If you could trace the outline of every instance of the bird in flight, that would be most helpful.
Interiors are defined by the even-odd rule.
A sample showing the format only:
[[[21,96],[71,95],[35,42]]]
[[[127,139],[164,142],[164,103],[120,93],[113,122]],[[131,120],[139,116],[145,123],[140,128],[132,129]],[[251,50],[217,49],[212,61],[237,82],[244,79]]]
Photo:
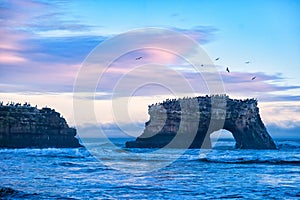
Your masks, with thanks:
[[[219,57],[215,59],[216,61],[220,59],[220,57]]]
[[[141,57],[138,57],[134,60],[139,60],[143,58],[140,56]]]
[[[226,70],[229,74],[230,72],[230,71],[228,67],[227,66]]]
[[[251,62],[249,61],[244,62],[247,64],[248,64]]]
[[[256,76],[254,76],[254,78],[253,76],[251,80],[255,80],[256,78]]]

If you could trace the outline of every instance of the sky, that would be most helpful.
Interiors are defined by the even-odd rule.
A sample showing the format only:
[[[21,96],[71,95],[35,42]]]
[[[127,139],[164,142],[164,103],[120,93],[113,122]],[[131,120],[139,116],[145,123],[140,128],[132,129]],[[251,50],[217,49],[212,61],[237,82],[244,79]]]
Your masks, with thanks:
[[[71,126],[80,126],[89,130],[96,125],[90,117],[82,115],[78,121],[74,119],[73,93],[75,84],[80,72],[95,52],[101,52],[101,44],[111,44],[101,55],[105,58],[114,54],[117,47],[132,48],[128,40],[114,40],[118,35],[147,28],[167,29],[190,37],[199,44],[211,61],[201,73],[202,79],[197,71],[183,58],[161,49],[147,49],[133,50],[116,58],[99,81],[94,96],[85,97],[82,102],[88,101],[94,104],[97,124],[115,127],[116,121],[127,126],[131,124],[137,127],[136,132],[142,132],[144,122],[148,120],[147,110],[148,105],[165,99],[191,95],[191,93],[174,94],[183,84],[179,80],[187,80],[195,90],[196,95],[202,95],[210,92],[205,87],[204,76],[211,80],[206,70],[213,65],[222,81],[222,90],[232,98],[258,98],[261,117],[268,128],[272,130],[271,135],[282,136],[299,135],[300,125],[300,66],[299,62],[300,48],[300,1],[294,0],[236,1],[232,0],[192,1],[146,1],[83,1],[11,0],[0,0],[0,101],[29,102],[33,105],[53,107],[63,115]],[[158,85],[140,85],[136,89],[116,99],[115,103],[125,102],[127,110],[113,111],[111,97],[122,89],[132,87],[148,79],[155,83],[164,80],[170,83],[169,88]],[[155,45],[165,44],[166,48],[174,49],[181,48],[187,50],[179,41],[164,44],[166,40],[163,36],[157,44],[152,39],[149,43]],[[123,119],[115,119],[123,115],[117,112],[129,112]],[[205,56],[193,58],[194,61],[206,58]],[[149,41],[143,34],[140,39]],[[140,56],[144,57],[138,61],[133,59]],[[185,56],[192,60],[192,55]],[[121,87],[116,90],[117,83]],[[228,66],[230,73],[225,71]],[[160,68],[155,65],[165,66]],[[250,80],[255,76],[255,80]]]

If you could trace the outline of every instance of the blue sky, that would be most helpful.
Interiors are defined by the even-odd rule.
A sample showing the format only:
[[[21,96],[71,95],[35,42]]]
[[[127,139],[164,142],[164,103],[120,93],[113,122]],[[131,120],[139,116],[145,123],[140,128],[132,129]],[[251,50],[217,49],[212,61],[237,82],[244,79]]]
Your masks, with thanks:
[[[4,101],[29,101],[40,106],[48,105],[54,107],[66,116],[70,124],[73,124],[72,97],[73,85],[81,65],[85,58],[96,46],[104,41],[117,35],[134,29],[149,27],[168,28],[182,33],[192,37],[201,44],[203,48],[212,59],[220,57],[215,63],[223,79],[226,93],[233,98],[246,98],[253,97],[259,99],[263,120],[268,125],[283,128],[292,128],[299,127],[300,117],[300,80],[298,76],[300,72],[299,56],[300,52],[300,2],[296,0],[228,1],[215,0],[211,1],[76,1],[47,1],[43,0],[13,1],[0,0],[0,33],[1,37],[0,50],[0,98]],[[164,64],[170,61],[168,56],[154,52],[144,52],[148,57]],[[139,98],[139,108],[146,107],[151,102],[161,100],[169,95],[154,98],[150,98],[143,93],[144,100]],[[98,104],[107,105],[103,93],[111,92],[108,81],[105,92],[98,89]],[[134,118],[141,122],[147,120],[146,109]],[[124,65],[130,65],[130,61],[125,56],[118,61]],[[104,119],[102,123],[111,123],[113,119]],[[248,81],[254,76],[258,77],[254,82]],[[230,68],[230,75],[225,71],[226,67]],[[185,77],[193,77],[192,73]],[[247,65],[244,61],[251,61]]]

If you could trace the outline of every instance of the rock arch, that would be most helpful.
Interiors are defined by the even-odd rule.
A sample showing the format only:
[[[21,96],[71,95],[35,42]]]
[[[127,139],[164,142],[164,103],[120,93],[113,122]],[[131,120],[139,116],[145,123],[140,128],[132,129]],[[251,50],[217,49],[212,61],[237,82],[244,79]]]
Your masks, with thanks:
[[[134,141],[130,141],[126,143],[126,148],[161,148],[167,146],[173,148],[211,148],[210,134],[221,129],[225,129],[231,132],[236,142],[236,148],[245,149],[276,149],[276,145],[271,137],[268,133],[262,121],[259,113],[259,109],[257,105],[257,100],[253,99],[240,100],[232,99],[225,95],[214,95],[210,96],[167,100],[162,103],[150,105],[148,111],[150,117],[150,121],[146,122],[144,132]]]

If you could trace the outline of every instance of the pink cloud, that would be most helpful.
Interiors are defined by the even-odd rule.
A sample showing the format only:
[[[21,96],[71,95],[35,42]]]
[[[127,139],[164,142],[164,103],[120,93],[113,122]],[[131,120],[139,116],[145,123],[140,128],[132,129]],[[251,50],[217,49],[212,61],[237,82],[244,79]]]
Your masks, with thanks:
[[[0,65],[11,64],[23,64],[28,61],[28,57],[27,59],[23,53],[23,52],[29,49],[31,45],[25,46],[27,45],[22,44],[22,39],[26,39],[24,35],[20,34],[11,33],[7,31],[5,33],[2,29],[2,31],[0,31],[3,42],[1,42],[0,47]]]
[[[0,46],[0,50],[20,50],[25,48],[25,44],[24,46],[21,42],[29,36],[19,31],[14,31],[10,30],[10,31],[4,29],[0,29],[1,41]]]
[[[1,23],[7,24],[12,27],[14,26],[15,27],[19,28],[23,26],[26,26],[33,22],[34,19],[40,16],[45,14],[45,11],[50,8],[49,4],[36,1],[32,1],[31,0],[27,1],[7,1],[3,2],[6,4],[6,9],[2,9],[2,17],[3,15],[5,17],[5,21]]]
[[[23,63],[29,60],[27,60],[27,59],[19,55],[17,55],[13,53],[7,52],[3,52],[2,50],[0,57],[0,64],[10,64]]]
[[[222,72],[222,76],[224,81],[225,87],[227,92],[232,93],[241,93],[241,92],[250,94],[255,95],[253,94],[281,91],[285,91],[287,90],[300,88],[300,86],[283,86],[279,83],[283,80],[285,79],[279,75],[271,75],[260,72],[255,73],[239,72],[233,72],[229,73],[225,72]],[[253,77],[257,77],[253,80],[252,79]]]

